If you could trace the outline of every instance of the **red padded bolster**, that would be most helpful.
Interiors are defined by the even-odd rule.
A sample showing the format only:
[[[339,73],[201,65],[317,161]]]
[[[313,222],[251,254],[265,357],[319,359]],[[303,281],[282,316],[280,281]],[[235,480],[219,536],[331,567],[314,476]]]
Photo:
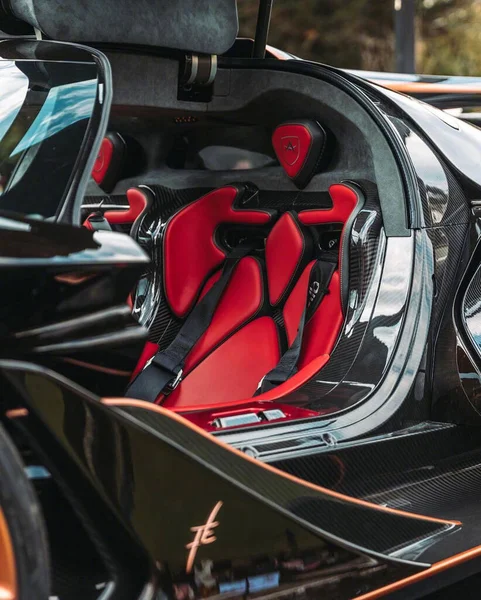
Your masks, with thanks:
[[[233,186],[227,186],[213,191],[179,211],[168,223],[164,237],[164,285],[166,298],[173,312],[180,317],[185,316],[192,307],[206,278],[219,267],[225,258],[225,252],[215,244],[214,237],[217,228],[221,223],[267,224],[272,216],[268,211],[254,210],[236,210],[233,206],[239,190]]]
[[[265,252],[269,291],[269,302],[274,306],[281,302],[295,279],[299,274],[299,269],[304,267],[307,252],[313,248],[308,247],[306,238],[292,213],[286,211],[277,222],[267,238]]]
[[[130,207],[126,210],[105,211],[104,215],[108,222],[112,224],[132,224],[147,207],[148,205],[148,200],[145,194],[142,190],[136,188],[132,188],[127,191],[127,199]]]
[[[263,394],[261,394],[254,399],[260,403],[264,401],[276,400],[280,400],[292,393],[296,392],[296,399],[306,403],[310,398],[302,392],[302,387],[317,374],[329,360],[329,355],[321,355],[302,368],[285,382]],[[195,406],[191,407],[187,405],[172,406],[168,407],[175,412],[187,412],[193,409],[198,410],[207,410],[215,408],[219,408],[219,403],[214,401],[212,395],[207,395],[203,403],[197,402]],[[222,403],[222,408],[241,406],[248,404],[252,404],[253,400],[252,395],[247,395],[241,400],[227,400]],[[237,394],[231,394],[232,399]]]
[[[251,322],[239,330],[200,363],[164,401],[163,406],[169,408],[195,408],[199,405],[220,405],[245,398],[252,397],[261,378],[276,365],[280,358],[279,344],[276,323],[269,317],[262,317]]]
[[[346,223],[346,222],[354,209],[358,201],[358,197],[355,191],[343,184],[335,184],[330,186],[329,191],[334,207],[327,209],[302,210],[298,215],[300,222],[306,225],[315,225],[327,223]]]

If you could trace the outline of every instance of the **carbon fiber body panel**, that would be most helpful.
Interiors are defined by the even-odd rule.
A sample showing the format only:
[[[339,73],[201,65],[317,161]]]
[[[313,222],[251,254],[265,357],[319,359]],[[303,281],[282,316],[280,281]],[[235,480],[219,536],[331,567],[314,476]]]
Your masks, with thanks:
[[[110,559],[107,564],[110,577],[120,581],[124,576],[126,594],[117,596],[130,598],[136,576],[143,572],[144,582],[157,580],[165,586],[190,580],[185,571],[192,526],[203,522],[213,506],[220,503],[215,543],[199,547],[197,560],[213,560],[215,564],[228,562],[235,571],[238,561],[251,570],[262,555],[264,562],[291,560],[309,553],[319,556],[323,566],[334,565],[356,579],[356,570],[382,566],[372,570],[372,584],[366,579],[367,589],[385,582],[414,573],[429,566],[424,562],[404,560],[402,549],[421,537],[428,542],[457,529],[456,523],[426,519],[353,501],[347,496],[333,495],[321,488],[309,488],[300,480],[287,478],[279,471],[272,471],[221,444],[165,411],[159,414],[138,408],[115,409],[103,406],[94,398],[55,375],[26,364],[2,362],[1,369],[18,398],[29,407],[29,414],[14,422],[37,448],[68,499],[75,498],[74,507],[97,548],[104,546]],[[124,558],[131,561],[128,570],[116,573]],[[118,545],[120,535],[131,536],[131,541]],[[365,543],[367,535],[370,539],[369,547],[357,545]],[[286,585],[290,581],[287,572],[282,577]],[[143,569],[150,563],[151,576]],[[322,569],[315,574],[322,581]],[[147,554],[151,561],[141,563]],[[146,454],[150,457],[148,466],[144,459]]]

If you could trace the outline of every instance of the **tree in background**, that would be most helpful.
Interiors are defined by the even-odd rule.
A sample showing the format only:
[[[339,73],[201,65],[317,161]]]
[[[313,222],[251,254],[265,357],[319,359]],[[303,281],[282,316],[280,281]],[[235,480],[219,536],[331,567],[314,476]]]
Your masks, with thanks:
[[[390,71],[394,70],[393,0],[274,0],[274,5],[269,43],[303,58],[335,65],[340,67]],[[481,0],[417,0],[416,45],[417,71],[427,73],[471,75],[481,75]],[[255,30],[258,0],[238,0],[241,35],[252,37]]]

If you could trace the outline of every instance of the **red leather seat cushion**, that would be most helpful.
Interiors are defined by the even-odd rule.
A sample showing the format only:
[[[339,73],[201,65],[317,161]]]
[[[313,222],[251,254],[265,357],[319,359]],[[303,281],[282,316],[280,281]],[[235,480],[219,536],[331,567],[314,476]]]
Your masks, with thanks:
[[[289,379],[277,387],[255,397],[255,401],[261,403],[267,401],[280,399],[296,391],[296,400],[302,400],[302,390],[298,390],[317,374],[318,372],[329,360],[329,355],[321,355],[302,368]],[[193,408],[196,410],[207,410],[239,406],[240,407],[247,404],[252,405],[253,401],[252,396],[247,396],[241,400],[227,401],[220,404],[208,400],[202,404],[198,403]],[[187,412],[192,409],[187,405],[181,406],[169,406],[174,412]],[[307,395],[304,400],[308,400]]]
[[[212,404],[217,405],[252,397],[261,378],[276,365],[280,358],[279,344],[276,323],[269,317],[261,317],[244,326],[204,359],[198,366],[194,368],[178,388],[165,398],[163,407],[179,409],[186,407],[194,409],[198,405]]]
[[[171,220],[166,229],[164,239],[164,281],[166,298],[173,312],[179,317],[183,317],[189,312],[196,300],[202,286],[210,275],[220,266],[225,257],[225,252],[216,245],[214,237],[217,228],[221,223],[267,224],[272,216],[269,212],[258,210],[236,210],[233,205],[239,190],[233,186],[227,186],[211,192],[178,212]]]

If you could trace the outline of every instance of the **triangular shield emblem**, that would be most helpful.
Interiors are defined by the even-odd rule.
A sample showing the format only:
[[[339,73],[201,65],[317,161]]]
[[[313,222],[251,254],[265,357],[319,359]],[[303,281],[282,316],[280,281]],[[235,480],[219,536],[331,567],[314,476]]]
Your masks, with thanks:
[[[281,138],[282,146],[282,156],[283,160],[287,165],[292,166],[298,161],[300,154],[300,147],[299,138],[296,136],[285,136]]]

